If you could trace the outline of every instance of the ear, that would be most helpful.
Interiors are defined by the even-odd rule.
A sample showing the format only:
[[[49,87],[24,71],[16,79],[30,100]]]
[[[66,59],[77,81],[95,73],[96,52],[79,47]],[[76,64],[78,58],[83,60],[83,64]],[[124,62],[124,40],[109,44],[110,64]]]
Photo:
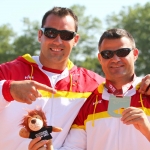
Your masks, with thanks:
[[[138,57],[139,53],[139,50],[136,48],[133,49],[134,60],[136,61]]]
[[[79,34],[75,34],[77,35],[74,37],[74,46],[76,46],[78,42],[80,37]]]
[[[41,38],[43,33],[40,29],[38,32],[38,41],[41,42]]]
[[[101,55],[102,54],[98,53],[98,60],[101,66],[102,57],[101,59]]]
[[[19,135],[24,138],[29,138],[29,134],[30,134],[27,130],[26,128],[21,128],[19,132]]]

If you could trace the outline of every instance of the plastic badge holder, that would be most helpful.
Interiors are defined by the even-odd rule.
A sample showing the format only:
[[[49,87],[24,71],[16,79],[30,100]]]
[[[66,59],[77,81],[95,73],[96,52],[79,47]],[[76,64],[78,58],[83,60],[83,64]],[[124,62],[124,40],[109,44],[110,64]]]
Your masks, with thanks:
[[[119,111],[120,109],[124,108],[122,109],[129,107],[130,107],[131,97],[123,96],[125,97],[117,97],[113,95],[110,95],[110,97],[108,107],[108,113],[113,117],[119,117],[117,118],[122,117],[122,114],[118,112],[119,113],[116,113],[118,109]]]

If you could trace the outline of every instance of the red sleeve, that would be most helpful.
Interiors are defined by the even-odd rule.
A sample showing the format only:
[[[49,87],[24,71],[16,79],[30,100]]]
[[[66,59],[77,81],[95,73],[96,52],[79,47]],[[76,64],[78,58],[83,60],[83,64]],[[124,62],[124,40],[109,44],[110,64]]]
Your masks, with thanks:
[[[4,97],[6,100],[7,101],[9,102],[14,100],[10,92],[10,83],[14,80],[8,80],[4,82],[2,89],[2,93]]]

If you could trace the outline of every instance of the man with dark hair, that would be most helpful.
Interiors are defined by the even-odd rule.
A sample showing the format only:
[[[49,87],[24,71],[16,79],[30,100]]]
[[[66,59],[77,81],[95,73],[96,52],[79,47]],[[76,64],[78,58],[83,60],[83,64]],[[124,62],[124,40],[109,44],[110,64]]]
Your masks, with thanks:
[[[98,45],[99,51],[98,58],[104,72],[106,78],[106,82],[100,84],[93,92],[89,97],[81,108],[77,116],[67,137],[63,146],[60,150],[125,150],[150,150],[150,96],[143,94],[139,93],[138,89],[141,82],[141,78],[135,75],[135,71],[134,64],[138,57],[139,52],[136,46],[133,38],[130,33],[123,29],[111,29],[104,32],[101,37]]]
[[[31,56],[28,54],[19,57],[13,61],[5,63],[0,65],[0,138],[0,149],[7,150],[27,150],[29,144],[31,140],[19,137],[20,123],[22,118],[27,111],[24,109],[34,110],[37,106],[42,108],[42,110],[46,113],[47,121],[48,126],[56,126],[60,127],[64,130],[59,133],[52,133],[54,147],[57,148],[61,147],[64,141],[72,123],[76,116],[81,106],[82,106],[86,99],[98,85],[100,83],[105,80],[101,76],[89,70],[75,66],[69,59],[70,54],[74,45],[75,47],[79,40],[79,34],[77,33],[78,27],[78,19],[71,9],[58,7],[55,7],[50,10],[46,12],[42,20],[42,24],[40,29],[38,32],[38,39],[41,45],[40,50],[40,56]],[[38,145],[48,142],[44,140],[38,142]],[[34,147],[31,142],[29,149]],[[39,138],[34,140],[40,140]]]
[[[38,32],[38,39],[40,43],[40,56],[31,56],[28,54],[19,57],[13,61],[0,65],[0,117],[1,121],[0,126],[0,148],[4,150],[20,150],[35,149],[45,144],[47,141],[40,141],[40,137],[30,142],[30,140],[19,137],[19,126],[22,116],[26,113],[25,109],[35,109],[36,106],[40,106],[46,114],[48,125],[61,127],[63,131],[59,133],[52,133],[54,148],[59,148],[61,147],[78,112],[80,108],[96,87],[105,80],[103,78],[94,72],[76,66],[68,59],[74,45],[75,47],[79,40],[79,34],[77,33],[78,25],[78,21],[77,17],[73,12],[73,11],[67,8],[55,7],[45,13],[45,14],[42,20],[42,24],[40,29]],[[144,91],[148,85],[145,84],[149,76],[147,76],[141,86]],[[37,141],[41,142],[36,143]]]

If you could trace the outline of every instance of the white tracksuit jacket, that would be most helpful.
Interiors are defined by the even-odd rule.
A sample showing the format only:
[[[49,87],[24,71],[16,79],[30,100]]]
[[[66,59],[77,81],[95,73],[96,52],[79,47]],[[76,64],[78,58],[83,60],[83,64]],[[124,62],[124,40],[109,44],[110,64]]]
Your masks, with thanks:
[[[19,131],[21,127],[19,125],[23,117],[27,110],[35,109],[37,107],[42,107],[42,108],[46,115],[48,124],[49,125],[61,127],[64,131],[57,133],[52,132],[53,142],[54,148],[60,148],[62,145],[69,131],[70,127],[74,120],[81,106],[82,106],[86,99],[98,85],[98,84],[104,80],[103,78],[91,71],[87,70],[83,68],[79,68],[73,64],[69,59],[68,64],[65,70],[60,74],[52,74],[42,69],[41,63],[37,65],[38,57],[34,57],[34,60],[30,55],[26,54],[27,55],[22,56],[11,62],[0,65],[0,126],[0,150],[28,150],[28,146],[30,139],[21,138],[19,135]],[[9,94],[8,89],[5,84],[7,80],[30,80],[34,80],[47,85],[56,89],[58,93],[52,94],[44,91],[40,91],[42,95],[42,97],[38,99],[30,105],[14,101],[8,102],[11,99],[6,100]]]

